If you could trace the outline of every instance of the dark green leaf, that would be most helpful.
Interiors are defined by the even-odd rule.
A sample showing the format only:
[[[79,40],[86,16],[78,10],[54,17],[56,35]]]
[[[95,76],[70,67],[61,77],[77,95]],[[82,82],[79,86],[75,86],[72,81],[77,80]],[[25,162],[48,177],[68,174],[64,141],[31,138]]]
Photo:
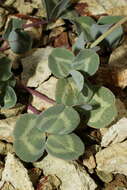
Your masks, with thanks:
[[[12,76],[11,67],[11,62],[10,64],[11,61],[6,57],[4,57],[0,59],[0,81],[6,81]]]
[[[28,51],[32,48],[32,39],[30,35],[25,31],[18,29],[11,31],[11,33],[10,33],[8,38],[9,44],[13,52],[18,54],[22,54]]]

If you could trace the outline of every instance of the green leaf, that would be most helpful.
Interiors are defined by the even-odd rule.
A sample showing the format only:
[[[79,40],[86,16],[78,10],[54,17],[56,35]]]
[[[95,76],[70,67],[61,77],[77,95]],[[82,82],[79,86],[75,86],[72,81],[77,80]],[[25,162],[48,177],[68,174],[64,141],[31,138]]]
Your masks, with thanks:
[[[32,39],[31,37],[27,32],[20,29],[16,29],[16,30],[11,31],[8,38],[9,44],[13,52],[18,54],[22,54],[28,51],[32,48]]]
[[[11,61],[6,57],[2,57],[0,60],[0,81],[6,81],[12,76],[11,67],[11,62],[10,64]]]
[[[84,37],[84,33],[82,32],[79,36],[78,38],[72,47],[72,51],[75,52],[77,52],[81,50],[82,48],[83,50],[86,42]]]
[[[51,53],[49,56],[48,63],[50,69],[55,76],[59,78],[63,78],[68,76],[70,71],[72,70],[72,61],[74,57],[73,53],[68,50],[64,48],[55,48]]]
[[[91,75],[95,74],[98,69],[99,65],[99,57],[97,53],[93,50],[89,49],[83,49],[85,50],[81,50],[78,55],[77,55],[73,61],[73,69],[78,70],[84,71],[86,73],[91,76]]]
[[[69,74],[71,74],[73,79],[76,84],[79,91],[81,91],[83,89],[84,83],[84,77],[79,71],[73,70],[69,72],[71,73]]]
[[[62,104],[70,106],[78,105],[83,104],[89,101],[91,98],[93,94],[93,92],[91,88],[87,82],[84,83],[84,86],[82,92],[79,91],[76,84],[75,83],[72,77],[70,77],[66,79],[59,79],[56,86],[56,91],[55,95],[56,101],[58,104]]]
[[[111,26],[112,25],[116,23],[124,17],[121,16],[105,16],[101,18],[100,18],[97,23],[98,24],[93,24],[91,28],[91,33],[94,39],[95,39],[101,35],[108,30]],[[111,48],[115,48],[119,43],[123,34],[123,30],[121,26],[119,27],[113,31],[110,35],[103,40],[103,44],[104,42],[105,46],[107,46]]]
[[[63,12],[68,8],[70,4],[70,0],[62,0],[58,1],[58,2],[52,11],[50,18],[54,19],[60,17]]]
[[[70,133],[71,132],[76,128],[80,121],[80,119],[78,113],[71,107],[66,106],[62,105],[56,105],[54,106],[49,108],[41,114],[39,116],[37,119],[36,124],[39,130],[40,128],[41,132],[46,132],[48,133],[61,135]]]
[[[92,111],[88,112],[87,111],[88,117],[88,122],[87,124],[92,127],[97,128],[102,128],[107,126],[114,120],[117,115],[117,112],[115,104],[115,97],[112,92],[108,89],[104,87],[99,87],[101,88],[96,87],[95,89],[95,93],[90,102],[89,103],[92,107],[93,108]]]
[[[76,159],[81,155],[84,153],[84,145],[80,139],[79,137],[74,134],[69,134],[71,135],[51,135],[49,136],[47,141],[46,144],[46,151],[50,154],[56,157],[61,158],[65,160],[72,160]]]
[[[7,85],[5,91],[3,99],[4,105],[2,108],[8,109],[14,106],[15,106],[17,99],[15,92],[12,87],[11,87]]]
[[[25,114],[21,116],[16,123],[16,125],[14,131],[14,148],[17,155],[18,156],[24,161],[29,162],[33,162],[40,158],[43,154],[45,145],[46,137],[45,135],[40,132],[35,124],[38,116],[33,114]]]
[[[90,29],[92,25],[96,23],[95,20],[88,16],[79,16],[81,17],[77,17],[75,20],[75,21],[78,25],[79,29],[78,27],[78,30],[83,31],[85,35],[87,40],[89,41],[93,40],[92,36],[90,32]]]
[[[46,10],[47,17],[48,21],[50,18],[50,14],[51,16],[52,11],[54,8],[56,4],[53,0],[42,0],[42,2]]]
[[[3,33],[3,38],[7,40],[8,40],[9,35],[11,31],[19,28],[22,28],[22,26],[24,22],[23,20],[16,18],[18,19],[12,18],[9,22],[4,34]]]

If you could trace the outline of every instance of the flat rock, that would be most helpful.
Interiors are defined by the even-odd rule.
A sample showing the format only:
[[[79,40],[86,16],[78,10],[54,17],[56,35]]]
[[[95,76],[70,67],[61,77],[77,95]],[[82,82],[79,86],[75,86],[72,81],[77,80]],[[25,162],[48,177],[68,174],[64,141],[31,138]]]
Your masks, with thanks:
[[[111,144],[119,143],[120,142],[124,141],[127,137],[127,118],[123,117],[125,118],[120,119],[116,124],[112,125],[104,135],[102,138],[101,146],[104,147],[106,147],[110,145]]]
[[[96,155],[97,170],[98,170],[109,173],[114,173],[114,174],[118,173],[123,174],[127,176],[127,141],[123,141],[125,142],[113,144],[106,148],[98,152]]]
[[[27,171],[23,165],[19,160],[15,158],[13,154],[9,153],[8,154],[6,158],[5,167],[2,173],[2,180],[0,182],[0,188],[2,188],[2,186],[3,186],[5,182],[9,182],[15,189],[24,190],[34,190],[33,186],[31,182],[27,173]]]
[[[34,163],[34,166],[43,169],[44,176],[45,175],[56,175],[60,180],[61,181],[60,190],[95,190],[97,186],[93,180],[85,170],[84,168],[83,168],[78,164],[74,161],[70,161],[70,162],[50,156],[49,154],[48,156],[43,159],[42,161]]]
[[[29,87],[37,87],[47,79],[48,79],[51,74],[51,72],[48,66],[48,57],[52,50],[51,46],[46,48],[39,48],[32,54],[21,60],[22,62],[23,68],[23,72],[21,76],[22,82],[24,84],[28,86]]]
[[[49,80],[45,82],[38,86],[40,87],[36,88],[37,91],[45,95],[49,98],[55,100],[55,92],[57,80],[55,77],[50,77],[50,79]],[[37,107],[35,108],[41,111],[50,107],[54,105],[50,102],[46,102],[48,101],[43,100],[36,96],[33,96],[32,103],[31,101],[32,106]]]
[[[16,117],[11,117],[6,119],[0,120],[0,140],[4,140],[8,142],[13,142],[13,135],[12,135],[16,122],[18,118],[18,116]]]

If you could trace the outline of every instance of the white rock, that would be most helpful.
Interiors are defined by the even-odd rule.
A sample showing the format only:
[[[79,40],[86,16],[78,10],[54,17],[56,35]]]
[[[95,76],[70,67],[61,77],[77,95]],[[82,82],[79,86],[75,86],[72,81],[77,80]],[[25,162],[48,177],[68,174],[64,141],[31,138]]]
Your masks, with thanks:
[[[29,87],[37,87],[43,82],[47,79],[48,79],[51,74],[51,72],[48,66],[48,57],[51,52],[53,48],[49,47],[45,48],[38,48],[34,53],[30,55],[25,58],[22,59],[23,71],[21,77],[23,84],[27,85]]]
[[[2,187],[5,182],[10,182],[13,186],[15,189],[24,190],[34,190],[33,186],[31,182],[27,173],[27,171],[24,167],[22,163],[11,154],[9,152],[6,158],[5,167],[2,173],[2,180],[0,182],[0,188]]]
[[[18,115],[17,117],[13,117],[1,120],[0,121],[0,140],[4,140],[8,142],[13,142],[13,135],[12,135],[16,122],[18,118]]]
[[[104,172],[111,173],[116,173],[114,174],[118,173],[123,174],[127,176],[127,141],[125,141],[122,143],[112,144],[112,145],[102,150],[96,154],[96,157],[97,169]]]
[[[68,162],[61,159],[56,158],[49,155],[42,160],[42,161],[34,163],[34,166],[43,169],[44,176],[45,175],[56,175],[61,181],[60,190],[95,190],[97,186],[93,180],[85,170],[84,168],[83,168],[78,164],[74,161],[72,161]]]
[[[127,118],[123,117],[125,118],[120,119],[117,123],[110,127],[107,132],[106,132],[102,138],[101,146],[106,147],[111,144],[113,144],[121,142],[127,138]]]
[[[49,77],[51,78],[47,81],[43,83],[37,88],[36,89],[37,91],[41,93],[54,100],[55,100],[55,92],[57,80],[55,77]],[[36,107],[38,110],[43,111],[41,110],[46,109],[52,106],[53,106],[53,104],[49,102],[47,102],[44,100],[43,100],[36,96],[33,96],[33,98],[32,103],[31,101],[32,106]]]

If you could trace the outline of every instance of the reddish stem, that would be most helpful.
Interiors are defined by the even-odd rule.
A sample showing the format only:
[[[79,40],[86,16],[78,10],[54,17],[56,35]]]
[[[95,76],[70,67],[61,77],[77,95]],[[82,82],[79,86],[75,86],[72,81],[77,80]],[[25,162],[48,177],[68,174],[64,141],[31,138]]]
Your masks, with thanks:
[[[55,104],[55,101],[54,100],[49,98],[45,95],[37,91],[23,85],[20,85],[20,87],[24,89],[30,93],[31,94],[38,97],[43,100],[49,103],[54,104]]]
[[[28,110],[30,110],[35,114],[40,114],[41,112],[35,108],[35,107],[30,104],[29,106],[28,104]]]

